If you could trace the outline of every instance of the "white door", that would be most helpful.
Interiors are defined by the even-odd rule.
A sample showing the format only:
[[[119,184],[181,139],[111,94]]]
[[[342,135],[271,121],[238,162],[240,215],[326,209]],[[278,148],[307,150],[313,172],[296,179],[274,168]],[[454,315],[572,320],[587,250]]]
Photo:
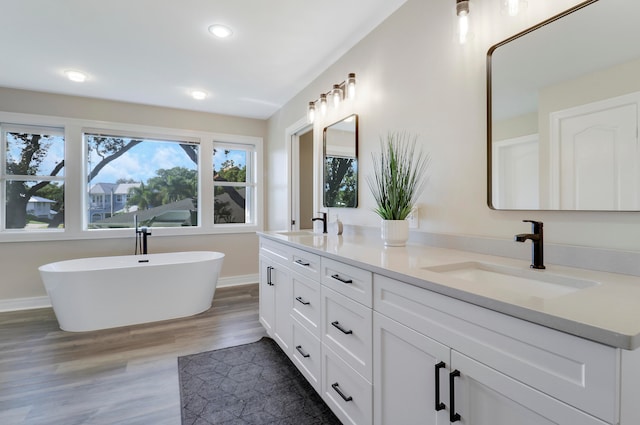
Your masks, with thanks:
[[[638,103],[630,103],[614,106],[606,104],[616,100],[572,109],[557,120],[557,131],[553,132],[550,146],[552,158],[552,188],[555,179],[557,190],[554,209],[599,210],[638,210],[640,206],[639,198],[640,180],[639,166],[640,156],[637,133],[638,121]]]
[[[424,425],[449,424],[448,374],[449,348],[385,316],[374,312],[374,424],[379,425],[399,424],[408,425]],[[436,397],[442,405],[436,410]]]
[[[494,162],[492,166],[492,206],[497,209],[539,209],[539,144],[537,135],[531,135],[511,139],[492,142],[492,157]]]
[[[452,349],[451,354],[451,366],[454,376],[450,378],[454,389],[453,404],[450,400],[449,407],[453,405],[454,409],[453,414],[460,415],[451,422],[467,425],[605,425],[605,422],[599,420],[562,402],[534,389],[464,355]]]

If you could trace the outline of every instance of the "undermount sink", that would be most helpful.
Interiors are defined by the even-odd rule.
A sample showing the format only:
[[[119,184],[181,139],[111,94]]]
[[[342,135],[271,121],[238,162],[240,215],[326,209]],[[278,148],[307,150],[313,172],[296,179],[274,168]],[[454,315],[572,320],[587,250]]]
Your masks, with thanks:
[[[596,281],[587,280],[551,273],[545,270],[536,270],[511,267],[482,262],[469,261],[436,266],[424,267],[423,269],[439,273],[482,285],[492,289],[518,293],[541,298],[549,298],[570,293],[598,285]]]
[[[286,231],[276,232],[277,234],[285,236],[322,236],[322,234],[317,234],[315,233],[311,230],[301,230],[297,231]]]

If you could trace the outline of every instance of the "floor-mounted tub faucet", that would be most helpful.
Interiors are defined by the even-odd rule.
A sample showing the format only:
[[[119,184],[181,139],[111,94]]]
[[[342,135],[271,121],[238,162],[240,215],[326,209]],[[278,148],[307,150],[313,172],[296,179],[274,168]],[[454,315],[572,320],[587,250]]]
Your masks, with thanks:
[[[532,233],[528,234],[518,234],[514,236],[514,240],[518,242],[524,242],[529,238],[532,242],[532,263],[529,267],[537,269],[545,269],[544,263],[543,244],[543,223],[538,221],[528,220],[523,220],[523,222],[528,222],[532,223]]]
[[[136,245],[135,254],[139,253],[138,252],[138,247],[140,247],[141,254],[148,255],[147,237],[151,235],[151,231],[145,226],[138,228],[138,220],[137,213],[134,217],[134,223],[136,238]]]
[[[312,222],[317,221],[319,221],[318,220],[323,222],[323,234],[327,234],[328,233],[327,228],[327,214],[326,212],[322,212],[322,217],[320,217],[312,218]]]

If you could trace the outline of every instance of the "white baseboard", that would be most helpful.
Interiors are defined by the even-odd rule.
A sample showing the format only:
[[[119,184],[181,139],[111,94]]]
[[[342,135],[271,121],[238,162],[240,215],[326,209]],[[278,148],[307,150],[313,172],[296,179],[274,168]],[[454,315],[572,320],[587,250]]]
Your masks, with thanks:
[[[236,286],[248,284],[258,283],[259,278],[258,274],[251,274],[247,275],[242,275],[236,276],[222,277],[218,279],[217,288],[224,287]]]
[[[13,311],[34,309],[51,307],[51,303],[48,296],[41,296],[37,297],[19,298],[0,300],[0,312],[6,312]]]
[[[51,303],[48,296],[41,296],[37,297],[19,298],[0,300],[0,312],[6,312],[24,310],[43,308],[51,307]],[[232,276],[219,278],[217,285],[218,288],[236,286],[257,283],[258,281],[258,274],[250,274],[248,275]]]

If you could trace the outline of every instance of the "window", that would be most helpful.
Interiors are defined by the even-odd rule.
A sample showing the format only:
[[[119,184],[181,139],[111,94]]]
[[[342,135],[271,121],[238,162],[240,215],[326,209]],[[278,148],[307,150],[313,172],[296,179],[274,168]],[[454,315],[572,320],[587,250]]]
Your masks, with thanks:
[[[0,242],[82,239],[131,238],[136,214],[140,226],[154,227],[153,236],[167,236],[254,232],[262,227],[262,138],[258,137],[59,117],[0,112]]]
[[[86,212],[88,229],[130,228],[134,226],[134,216],[136,216],[140,226],[163,227],[198,226],[198,144],[188,141],[164,140],[144,137],[136,138],[113,134],[102,134],[87,132],[84,134],[87,152],[88,189]]]
[[[3,150],[0,150],[0,198],[5,206],[0,213],[2,230],[19,230],[31,232],[50,231],[64,228],[64,204],[65,200],[64,185],[64,166],[65,146],[64,129],[57,128],[5,124],[0,124]]]
[[[256,186],[256,180],[254,168],[255,160],[255,147],[251,145],[214,143],[213,162],[214,206],[213,210],[214,216],[214,224],[242,223],[255,224]]]

